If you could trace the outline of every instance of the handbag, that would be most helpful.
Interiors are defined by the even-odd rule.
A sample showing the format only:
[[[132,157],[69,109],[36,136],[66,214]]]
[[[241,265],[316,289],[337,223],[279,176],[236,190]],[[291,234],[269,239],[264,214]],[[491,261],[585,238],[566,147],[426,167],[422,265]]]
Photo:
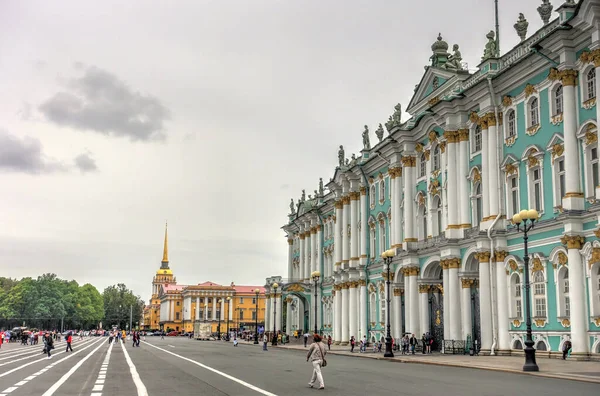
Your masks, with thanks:
[[[322,358],[322,362],[321,366],[324,367],[328,366],[327,365],[327,361],[326,361],[324,352],[322,348],[321,347],[320,343],[318,343],[318,347],[321,353]]]

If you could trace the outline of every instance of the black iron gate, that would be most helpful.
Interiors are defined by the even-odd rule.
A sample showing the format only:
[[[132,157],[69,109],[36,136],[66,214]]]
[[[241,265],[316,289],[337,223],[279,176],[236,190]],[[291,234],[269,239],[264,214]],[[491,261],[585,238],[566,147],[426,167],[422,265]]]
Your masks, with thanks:
[[[430,314],[432,329],[433,342],[431,350],[435,350],[440,351],[442,348],[444,340],[444,333],[443,310],[443,293],[436,293],[431,296],[431,310]]]
[[[480,307],[479,290],[480,289],[476,288],[471,289],[472,319],[472,329],[471,331],[472,335],[472,339],[477,347],[474,352],[478,354],[481,344],[481,339],[480,316]]]

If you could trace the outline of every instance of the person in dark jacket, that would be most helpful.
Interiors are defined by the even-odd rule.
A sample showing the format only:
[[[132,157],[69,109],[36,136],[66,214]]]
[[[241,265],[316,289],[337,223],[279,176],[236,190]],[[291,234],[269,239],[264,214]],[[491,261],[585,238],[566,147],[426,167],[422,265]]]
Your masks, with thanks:
[[[51,351],[54,347],[54,341],[52,337],[49,333],[45,333],[44,339],[45,349],[44,347],[44,352],[47,353],[48,359],[51,359]]]
[[[66,338],[66,342],[67,344],[66,348],[66,352],[69,352],[69,349],[72,353],[73,352],[72,345],[72,334],[73,333],[69,332]]]

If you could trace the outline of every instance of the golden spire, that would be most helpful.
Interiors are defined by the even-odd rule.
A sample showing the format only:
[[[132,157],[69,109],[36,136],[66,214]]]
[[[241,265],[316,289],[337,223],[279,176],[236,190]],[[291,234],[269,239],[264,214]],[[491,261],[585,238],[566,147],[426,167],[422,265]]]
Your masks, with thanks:
[[[168,241],[167,228],[167,224],[166,222],[165,227],[164,248],[163,253],[162,263],[167,263],[169,262],[168,257]]]

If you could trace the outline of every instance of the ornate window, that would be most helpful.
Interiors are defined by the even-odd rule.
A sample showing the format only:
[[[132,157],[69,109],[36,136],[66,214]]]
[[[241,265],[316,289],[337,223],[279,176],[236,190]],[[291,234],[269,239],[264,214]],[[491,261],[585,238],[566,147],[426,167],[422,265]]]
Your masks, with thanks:
[[[433,224],[432,225],[434,231],[433,236],[438,236],[442,235],[443,231],[442,224],[442,205],[440,197],[436,196],[433,200],[432,219]]]
[[[559,158],[557,160],[556,158],[553,166],[555,174],[554,181],[555,186],[554,193],[554,206],[557,207],[562,205],[562,197],[564,197],[566,193],[566,184],[565,177],[566,177],[564,156]]]
[[[541,212],[543,207],[542,200],[542,188],[541,181],[542,177],[540,168],[532,169],[533,193],[532,191],[533,207],[539,212]]]
[[[426,174],[426,158],[425,153],[423,153],[420,155],[419,168],[419,177],[424,177]]]
[[[516,135],[516,118],[515,111],[511,109],[508,113],[507,118],[507,137],[512,137]]]
[[[530,100],[528,105],[529,123],[529,127],[535,126],[539,125],[539,104],[538,99],[539,98],[535,97]]]
[[[370,187],[369,196],[370,194],[370,205],[371,209],[373,209],[375,205],[376,195],[376,191],[375,186],[373,183]]]
[[[558,85],[554,92],[554,110],[553,115],[563,114],[563,87],[562,85]]]
[[[386,180],[382,179],[379,184],[379,199],[380,203],[383,203],[385,200],[385,181]]]
[[[558,303],[558,317],[570,317],[570,307],[569,284],[569,272],[567,267],[563,265],[560,269],[558,273],[558,291],[557,295],[559,300]]]
[[[377,315],[376,292],[371,292],[369,298],[369,321],[372,323],[377,322]]]
[[[474,132],[473,136],[473,140],[472,153],[474,153],[478,152],[482,150],[482,135],[481,126],[477,125]]]
[[[419,204],[418,209],[418,239],[421,240],[426,240],[428,235],[427,224],[427,213],[425,205],[425,203],[424,202]]]
[[[374,226],[370,228],[370,254],[371,258],[374,258],[376,253],[375,245],[376,237],[375,227]]]
[[[595,189],[595,187],[600,185],[599,178],[598,151],[597,147],[593,147],[590,149],[591,159],[591,168],[592,174],[591,178],[592,182],[592,185]]]
[[[362,239],[361,235],[362,235],[361,231],[362,227],[362,222],[359,221],[357,225],[358,238],[357,239],[357,250],[359,253],[360,255],[362,243]]]
[[[592,99],[596,97],[596,82],[595,67],[592,67],[587,73],[586,77],[587,91],[587,95],[586,100],[588,100]]]
[[[381,215],[380,214],[379,223],[379,254],[382,254],[386,249],[387,244],[386,241],[386,227],[385,216]]]
[[[439,146],[437,144],[433,150],[433,170],[439,170],[441,167],[441,158]]]
[[[507,210],[508,216],[506,217],[512,218],[512,216],[520,211],[519,196],[519,180],[517,174],[508,178],[507,185],[508,198],[507,201]]]
[[[379,295],[380,309],[380,322],[385,322],[386,320],[386,304],[385,293],[385,289],[380,291]]]
[[[474,194],[472,198],[472,208],[473,212],[472,217],[473,221],[472,222],[473,226],[475,227],[479,226],[480,222],[481,222],[483,213],[482,208],[482,187],[480,182],[476,182],[473,187]]]
[[[540,270],[533,273],[533,295],[534,317],[541,318],[546,318],[547,314],[546,293],[546,286],[544,274],[543,270]]]
[[[520,276],[517,272],[512,274],[510,281],[511,293],[511,302],[512,300],[510,317],[514,319],[519,319],[523,318],[523,312],[522,308],[523,304],[522,297],[522,286]]]
[[[582,184],[584,192],[586,198],[590,199],[595,197],[596,187],[598,187],[600,183],[599,176],[599,156],[597,139],[598,135],[596,124],[589,122],[580,128],[578,135],[583,151],[583,159],[582,163],[583,179]]]

